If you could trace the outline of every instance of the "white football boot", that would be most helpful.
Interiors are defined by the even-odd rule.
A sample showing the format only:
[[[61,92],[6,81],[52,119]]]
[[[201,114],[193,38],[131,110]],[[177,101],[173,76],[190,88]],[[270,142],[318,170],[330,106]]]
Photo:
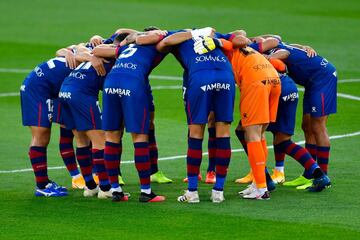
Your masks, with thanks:
[[[99,191],[99,187],[97,185],[96,188],[92,189],[89,189],[89,188],[85,186],[84,189],[83,196],[86,197],[93,197],[97,195]]]
[[[213,203],[220,203],[224,201],[225,200],[224,196],[223,191],[219,191],[212,189],[212,191],[211,195],[210,200],[212,200]]]
[[[186,190],[184,194],[178,197],[177,200],[179,202],[198,203],[200,202],[199,198],[198,191],[190,191]]]

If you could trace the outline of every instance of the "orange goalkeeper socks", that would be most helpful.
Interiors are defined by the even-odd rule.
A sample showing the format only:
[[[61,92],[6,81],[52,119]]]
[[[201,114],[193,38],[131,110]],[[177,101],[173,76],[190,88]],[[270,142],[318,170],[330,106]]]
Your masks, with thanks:
[[[249,142],[247,143],[248,153],[248,157],[251,168],[253,173],[254,179],[256,183],[257,188],[266,188],[266,183],[265,170],[266,160],[262,142],[258,141],[260,142]]]

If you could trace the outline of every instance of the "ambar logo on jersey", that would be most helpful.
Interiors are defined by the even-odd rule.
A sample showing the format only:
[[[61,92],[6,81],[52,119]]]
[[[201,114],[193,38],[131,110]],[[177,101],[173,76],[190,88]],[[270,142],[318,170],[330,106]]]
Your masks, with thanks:
[[[218,91],[222,90],[226,90],[230,91],[230,84],[220,83],[212,83],[214,84],[210,84],[204,85],[200,87],[204,92],[214,90]]]
[[[130,96],[131,94],[131,90],[118,88],[105,88],[104,90],[106,94],[113,94],[121,96],[119,97],[124,96]]]

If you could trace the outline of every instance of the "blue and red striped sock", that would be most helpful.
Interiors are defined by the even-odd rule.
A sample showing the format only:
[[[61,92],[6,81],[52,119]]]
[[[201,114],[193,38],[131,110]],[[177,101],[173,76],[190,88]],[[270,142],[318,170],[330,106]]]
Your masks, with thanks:
[[[61,156],[68,171],[72,177],[74,177],[80,175],[80,173],[77,166],[74,149],[73,146],[73,140],[74,136],[71,130],[65,129],[67,128],[60,127],[60,135],[59,148]]]
[[[93,166],[92,167],[91,152],[89,145],[88,147],[78,147],[76,150],[76,157],[78,161],[80,168],[81,173],[86,183],[86,186],[90,189],[94,189],[96,186],[96,184],[93,178],[92,172]]]
[[[198,176],[200,171],[200,167],[202,159],[202,143],[203,139],[197,139],[189,137],[188,140],[187,162],[187,168],[188,186],[188,190],[191,191],[197,191],[198,183]]]
[[[245,140],[245,132],[241,130],[235,130],[236,135],[238,139],[243,147],[244,150],[246,154],[248,154],[247,149],[247,144]]]
[[[305,143],[305,147],[307,151],[311,154],[312,157],[316,162],[317,158],[317,146],[314,144]]]
[[[35,176],[36,184],[39,189],[44,189],[49,182],[47,171],[47,147],[45,147],[31,146],[29,150],[29,155],[31,163]]]
[[[97,172],[96,173],[99,178],[99,186],[102,191],[109,191],[111,187],[109,181],[108,175],[105,167],[104,158],[104,150],[102,149],[94,149],[93,147],[92,152],[92,156],[93,164]]]
[[[215,190],[219,191],[223,191],[225,181],[228,170],[228,167],[230,162],[231,154],[230,137],[224,137],[222,138],[216,138],[216,182],[213,188]]]
[[[213,172],[215,171],[216,161],[216,132],[215,128],[208,128],[208,156],[209,162],[207,170],[207,172],[213,171]]]
[[[120,166],[121,156],[120,154],[121,150],[121,143],[115,143],[106,141],[105,145],[104,154],[104,160],[109,179],[109,181],[111,185],[111,187],[115,189],[120,187],[118,178],[120,170]]]
[[[297,161],[304,167],[306,172],[310,174],[309,175],[303,176],[309,179],[312,178],[314,170],[319,167],[315,160],[314,160],[309,152],[304,148],[297,144],[296,144],[290,140],[286,140],[278,144],[281,149],[287,154],[292,157]]]
[[[327,175],[328,173],[328,166],[330,151],[330,145],[329,147],[325,146],[317,146],[317,161],[319,166],[323,172]]]
[[[140,187],[142,192],[149,193],[151,192],[150,179],[151,171],[151,167],[149,153],[149,146],[148,142],[137,142],[135,143],[134,144],[134,156],[135,166],[138,172],[138,174],[140,181]]]
[[[158,150],[155,135],[155,131],[154,129],[150,129],[148,134],[149,138],[149,154],[151,166],[151,174],[158,172]]]
[[[306,149],[311,155],[314,160],[317,161],[317,148],[315,144],[313,144],[305,143],[305,147]],[[310,171],[306,171],[306,169],[303,174],[303,176],[309,179],[312,178],[312,173]]]
[[[285,152],[283,152],[283,149],[278,145],[280,144],[275,144],[274,147],[275,163],[275,169],[277,169],[279,171],[284,172],[284,164],[285,156]]]

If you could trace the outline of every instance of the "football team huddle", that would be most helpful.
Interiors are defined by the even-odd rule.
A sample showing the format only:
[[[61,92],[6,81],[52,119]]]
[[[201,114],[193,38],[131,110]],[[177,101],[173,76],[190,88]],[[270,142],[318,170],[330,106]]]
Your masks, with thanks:
[[[87,43],[77,44],[57,50],[56,57],[38,65],[25,79],[20,89],[23,126],[30,126],[32,137],[29,152],[29,156],[36,180],[35,196],[59,197],[68,195],[67,189],[48,179],[47,170],[47,149],[50,139],[52,122],[60,123],[60,135],[59,148],[66,167],[72,178],[72,187],[83,189],[84,197],[110,198],[113,202],[128,201],[130,194],[123,191],[124,184],[120,167],[124,129],[131,134],[134,148],[134,160],[140,182],[139,202],[161,202],[166,198],[151,191],[151,182],[172,183],[158,168],[158,149],[156,144],[154,118],[155,110],[149,76],[151,71],[171,52],[183,68],[183,98],[188,127],[187,175],[184,181],[189,185],[183,194],[176,199],[180,202],[197,203],[201,200],[198,193],[198,182],[202,180],[200,169],[203,154],[202,146],[206,124],[208,131],[208,148],[209,162],[205,182],[213,185],[210,198],[213,203],[224,202],[224,186],[231,157],[230,126],[233,121],[234,104],[236,87],[240,90],[240,118],[235,132],[248,157],[250,170],[245,177],[237,179],[237,183],[249,184],[246,189],[239,192],[240,197],[246,199],[268,200],[277,183],[318,193],[332,185],[327,173],[330,148],[330,143],[326,125],[329,114],[336,113],[337,76],[335,67],[326,59],[318,55],[312,47],[296,44],[287,44],[277,35],[263,35],[249,38],[243,29],[224,34],[210,27],[169,31],[152,26],[140,31],[122,28],[106,39],[95,34]],[[302,128],[305,136],[305,148],[290,140],[294,133],[298,93],[297,84],[304,87]],[[293,181],[285,182],[284,165],[285,155],[289,155],[303,166],[304,173]],[[268,152],[264,131],[270,131],[273,135],[273,145],[275,156],[275,167],[271,176],[266,167]],[[98,101],[100,89],[102,93],[102,112]],[[75,137],[76,151],[72,145]]]

